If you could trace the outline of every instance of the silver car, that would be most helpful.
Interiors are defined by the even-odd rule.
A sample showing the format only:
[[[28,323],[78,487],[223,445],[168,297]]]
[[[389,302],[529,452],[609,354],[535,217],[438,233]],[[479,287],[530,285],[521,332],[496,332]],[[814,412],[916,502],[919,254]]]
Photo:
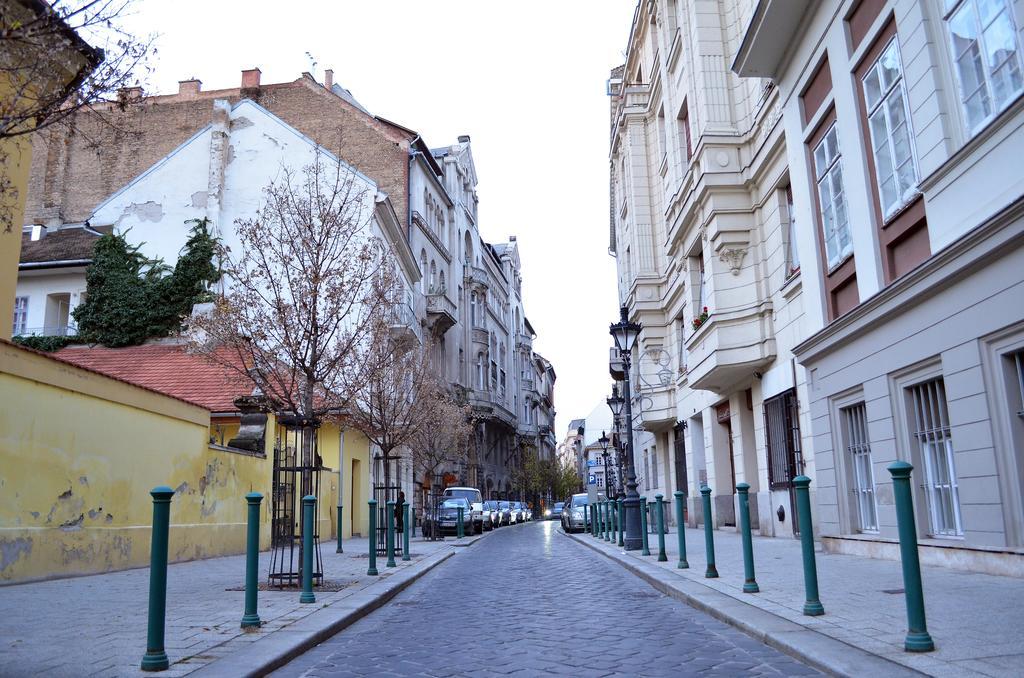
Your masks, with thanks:
[[[564,505],[561,515],[561,523],[564,531],[567,532],[585,531],[589,521],[589,499],[586,493],[574,494]]]

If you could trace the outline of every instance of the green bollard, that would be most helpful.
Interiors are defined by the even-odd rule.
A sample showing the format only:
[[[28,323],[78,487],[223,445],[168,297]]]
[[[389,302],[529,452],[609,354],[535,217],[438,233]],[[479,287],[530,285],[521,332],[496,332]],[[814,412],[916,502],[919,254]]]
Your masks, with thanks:
[[[602,508],[602,538],[605,542],[609,540],[610,526],[610,515],[608,509],[608,501],[604,500],[601,504]]]
[[[385,515],[387,529],[386,534],[386,552],[387,558],[386,563],[386,567],[396,567],[395,554],[395,527],[394,518],[395,500],[390,500],[386,502],[386,517]]]
[[[617,501],[613,499],[609,501],[609,506],[611,521],[611,532],[609,536],[609,540],[613,545],[617,544],[618,520]]]
[[[588,511],[590,514],[591,521],[590,526],[590,532],[592,537],[596,536],[597,525],[596,524],[596,505],[590,504],[588,506]]]
[[[677,569],[689,569],[687,558],[683,503],[686,497],[682,491],[674,491],[675,505],[675,513],[677,528],[677,532],[679,555],[679,559],[677,565]]]
[[[925,652],[934,650],[934,643],[927,629],[919,558],[910,477],[914,466],[904,461],[896,461],[887,467],[893,479],[893,487],[895,500],[908,622],[908,631],[905,641],[905,650],[909,652]]]
[[[805,587],[805,603],[803,609],[803,614],[809,616],[818,616],[824,614],[824,608],[819,598],[810,504],[809,495],[809,485],[812,479],[801,474],[792,480],[796,491],[797,509],[802,550]]]
[[[302,559],[302,590],[299,603],[315,603],[315,596],[313,592],[314,564],[314,541],[313,537],[315,516],[314,510],[316,497],[312,495],[305,495],[302,500],[303,516],[301,537],[303,546]]]
[[[460,541],[464,536],[464,507],[460,506],[457,509],[457,537]]]
[[[665,538],[664,500],[664,496],[658,493],[655,498],[657,505],[657,519],[658,539],[659,547],[658,562],[667,562],[667,558]]]
[[[343,520],[343,506],[339,503],[337,507],[337,542],[336,553],[343,553],[342,535],[343,529],[342,530]]]
[[[252,491],[245,496],[248,506],[245,593],[244,615],[241,621],[241,629],[261,627],[261,621],[257,611],[258,601],[258,568],[259,546],[259,519],[260,505],[264,495]]]
[[[702,500],[704,519],[706,554],[707,565],[705,575],[706,578],[717,578],[719,575],[715,563],[714,545],[711,504],[711,489],[707,485],[703,485],[700,490],[702,496]]]
[[[643,556],[647,556],[651,555],[649,548],[647,511],[642,508],[640,512],[641,516],[642,549],[640,554]],[[641,508],[646,506],[646,498],[642,495],[639,500]]]
[[[170,505],[174,490],[166,486],[157,486],[150,493],[153,499],[153,524],[151,536],[151,558],[147,638],[147,648],[141,663],[141,669],[145,671],[158,671],[168,669],[169,663],[164,647],[169,524]]]
[[[410,550],[410,514],[411,508],[408,503],[403,503],[403,509],[404,517],[403,524],[403,552],[402,561],[411,561]]]
[[[742,482],[737,485],[740,519],[740,526],[743,554],[745,579],[742,589],[744,593],[759,593],[759,587],[756,581],[753,557],[751,530],[749,512],[749,484]]]
[[[618,547],[624,547],[624,499],[620,497],[617,501],[617,516],[618,538]]]
[[[375,576],[379,574],[376,565],[376,556],[377,508],[378,501],[374,499],[368,500],[369,512],[369,566],[367,572],[367,576]]]

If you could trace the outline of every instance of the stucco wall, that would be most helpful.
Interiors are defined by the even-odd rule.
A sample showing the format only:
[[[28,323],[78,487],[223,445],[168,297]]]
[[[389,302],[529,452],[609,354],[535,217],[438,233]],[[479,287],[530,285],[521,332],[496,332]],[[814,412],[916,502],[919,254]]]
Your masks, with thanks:
[[[244,548],[245,493],[255,490],[269,495],[271,459],[214,450],[208,446],[209,414],[203,409],[3,343],[0,347],[0,512],[0,583],[106,571],[148,564],[152,507],[149,489],[161,484],[177,489],[171,508],[170,557],[174,561],[242,552]],[[264,511],[263,544],[268,544],[269,532]]]

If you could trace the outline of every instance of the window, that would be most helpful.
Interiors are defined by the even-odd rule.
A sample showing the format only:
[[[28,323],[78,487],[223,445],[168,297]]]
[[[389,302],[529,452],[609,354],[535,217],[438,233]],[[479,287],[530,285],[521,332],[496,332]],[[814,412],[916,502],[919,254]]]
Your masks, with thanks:
[[[476,377],[477,389],[482,391],[486,389],[485,359],[483,353],[479,352],[477,356]]]
[[[816,184],[818,189],[823,231],[829,269],[837,266],[853,251],[843,185],[841,158],[836,127],[834,122],[813,151]]]
[[[652,486],[656,488],[660,486],[660,478],[658,466],[658,453],[656,448],[651,450],[651,464]]]
[[[1024,350],[1012,354],[1012,358],[1015,364],[1017,380],[1018,389],[1016,402],[1020,408],[1017,412],[1017,416],[1024,420]]]
[[[887,219],[913,198],[917,182],[917,172],[913,155],[909,117],[898,42],[894,36],[862,80],[875,166],[875,178],[878,189],[883,217]]]
[[[924,463],[924,483],[932,535],[939,536],[959,536],[963,535],[949,417],[943,380],[939,378],[909,388],[912,404],[913,437],[916,441],[920,455]]]
[[[430,264],[429,293],[432,294],[436,293],[437,289],[437,271],[436,262],[432,260]]]
[[[764,401],[764,408],[769,482],[771,490],[790,489],[792,479],[803,472],[797,396],[794,388]]]
[[[867,425],[865,404],[863,402],[840,410],[845,447],[852,473],[852,492],[855,498],[859,530],[864,531],[878,531],[875,498],[875,487]]]
[[[27,333],[28,305],[30,299],[26,296],[20,297],[16,297],[14,301],[13,319],[12,336],[18,336]]]
[[[692,156],[692,149],[688,111],[688,106],[684,103],[677,116],[677,122],[679,134],[679,139],[684,160],[689,161]]]
[[[997,113],[1003,109],[1024,90],[1024,81],[1022,77],[1016,30],[1008,3],[1004,0],[946,0],[946,22],[948,27],[954,67],[958,76],[960,97],[970,134],[975,133]]]
[[[471,324],[472,327],[478,327],[478,317],[479,313],[478,308],[478,297],[475,291],[471,293],[470,300]]]
[[[649,453],[647,449],[644,449],[643,453],[644,475],[644,484],[645,490],[650,490],[651,488],[650,468],[649,463]]]
[[[786,215],[788,220],[787,265],[787,279],[800,271],[800,263],[799,254],[797,246],[797,222],[795,214],[791,186],[787,186],[785,190],[786,198]]]
[[[698,295],[696,300],[697,304],[694,314],[695,318],[699,317],[708,304],[708,292],[707,290],[705,264],[702,251],[696,258],[695,267],[698,275],[697,284],[697,289]]]

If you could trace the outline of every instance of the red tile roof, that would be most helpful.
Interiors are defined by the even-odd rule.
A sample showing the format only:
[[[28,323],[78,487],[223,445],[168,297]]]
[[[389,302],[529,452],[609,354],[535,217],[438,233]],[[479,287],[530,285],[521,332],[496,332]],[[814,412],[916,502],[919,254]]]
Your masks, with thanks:
[[[58,359],[199,405],[213,412],[236,412],[235,397],[252,394],[253,386],[248,379],[202,355],[189,353],[183,345],[147,344],[139,346],[117,348],[78,346],[64,348],[54,354]]]

